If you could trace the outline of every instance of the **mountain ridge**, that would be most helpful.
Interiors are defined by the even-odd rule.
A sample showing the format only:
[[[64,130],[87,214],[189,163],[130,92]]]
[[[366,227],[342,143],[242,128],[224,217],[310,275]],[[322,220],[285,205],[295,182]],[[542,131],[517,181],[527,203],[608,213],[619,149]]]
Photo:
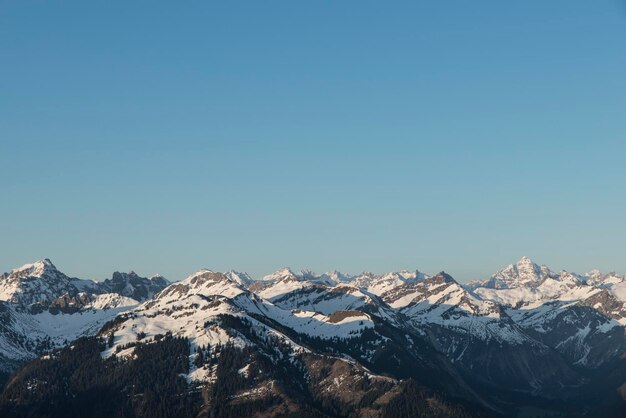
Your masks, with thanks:
[[[49,259],[31,263],[0,276],[0,289],[11,289],[0,302],[0,314],[5,316],[0,330],[0,366],[6,371],[18,370],[1,406],[11,407],[16,392],[22,394],[29,381],[25,371],[40,356],[62,356],[74,340],[91,339],[100,347],[99,358],[111,367],[120,361],[132,367],[134,359],[149,345],[161,346],[169,337],[184,340],[189,349],[186,371],[182,375],[189,386],[215,391],[223,382],[220,357],[245,353],[279,367],[287,367],[290,371],[281,377],[269,368],[261,370],[247,360],[240,364],[241,373],[265,377],[249,381],[247,392],[230,392],[228,406],[243,396],[251,402],[269,402],[270,393],[290,403],[290,395],[272,390],[264,378],[298,386],[325,404],[331,399],[316,386],[305,389],[309,376],[322,376],[309,367],[331,361],[340,371],[334,379],[361,379],[368,374],[381,383],[391,376],[395,390],[413,383],[442,392],[448,401],[467,411],[479,409],[482,415],[511,415],[520,401],[543,406],[548,399],[558,399],[558,410],[570,412],[573,398],[590,411],[601,406],[583,395],[586,390],[607,397],[614,388],[598,379],[603,369],[621,370],[625,352],[626,299],[621,291],[626,281],[621,275],[594,273],[588,276],[561,271],[556,273],[525,258],[498,271],[489,279],[462,285],[444,271],[430,276],[417,270],[353,275],[335,272],[317,274],[307,270],[296,272],[286,267],[255,281],[250,275],[232,270],[224,273],[201,269],[182,280],[170,283],[161,277],[143,278],[133,272],[114,272],[111,278],[101,282],[73,279],[58,271]],[[347,401],[349,388],[330,382],[355,412],[360,407]],[[44,298],[35,292],[46,284]],[[621,401],[613,400],[609,404],[619,407]],[[296,368],[283,363],[285,359]]]

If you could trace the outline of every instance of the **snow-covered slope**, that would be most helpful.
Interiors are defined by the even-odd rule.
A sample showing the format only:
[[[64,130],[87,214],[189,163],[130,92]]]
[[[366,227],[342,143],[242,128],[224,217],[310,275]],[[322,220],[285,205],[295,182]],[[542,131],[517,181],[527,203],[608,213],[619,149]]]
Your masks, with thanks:
[[[65,345],[79,337],[89,335],[95,335],[105,323],[113,319],[119,314],[137,305],[136,301],[116,295],[107,294],[97,296],[89,305],[74,313],[54,313],[47,311],[32,313],[19,308],[18,306],[2,302],[0,306],[0,314],[2,321],[0,328],[0,371],[10,371],[22,362],[35,357],[51,349]]]
[[[517,324],[526,330],[528,334],[559,352],[574,365],[590,368],[596,368],[620,356],[626,348],[624,341],[624,328],[617,320],[608,317],[595,309],[577,302],[553,301],[531,309],[507,309],[507,312]]]
[[[411,283],[392,289],[382,295],[383,300],[406,316],[419,329],[426,325],[436,325],[460,332],[471,334],[473,338],[520,344],[525,343],[529,340],[513,323],[508,316],[497,303],[480,299],[466,290],[450,276],[442,272],[436,275],[423,280]]]
[[[577,367],[595,368],[619,356],[626,348],[624,344],[624,325],[626,325],[626,305],[621,293],[623,278],[613,273],[605,275],[596,270],[586,274],[579,274],[562,271],[555,273],[545,266],[540,266],[525,257],[515,264],[510,265],[496,273],[488,280],[469,283],[466,287],[483,300],[491,301],[505,307],[507,315],[529,336],[556,350]]]
[[[296,333],[315,338],[329,339],[337,337],[342,338],[352,338],[358,336],[364,329],[373,328],[373,323],[368,314],[357,311],[340,311],[327,315],[318,312],[299,310],[285,310],[250,292],[244,288],[228,274],[218,273],[207,270],[202,270],[177,283],[171,285],[158,294],[155,298],[124,314],[121,321],[103,331],[106,335],[113,334],[112,343],[103,356],[132,354],[132,344],[138,340],[155,341],[166,334],[188,338],[193,348],[229,344],[242,347],[251,344],[249,339],[224,324],[225,316],[234,317],[251,324],[253,330],[266,339],[277,338],[291,346],[295,353],[306,352],[305,348],[293,341],[279,329],[286,328]],[[188,377],[192,380],[200,380],[208,378],[206,369],[192,371]]]
[[[579,385],[582,379],[577,370],[602,368],[625,352],[624,327],[626,323],[626,279],[616,274],[555,272],[524,257],[485,280],[462,285],[443,272],[432,276],[416,271],[402,271],[383,274],[364,273],[356,276],[337,272],[318,274],[305,270],[298,272],[285,268],[256,280],[247,274],[234,271],[222,273],[202,269],[181,281],[170,284],[161,277],[143,278],[134,273],[114,273],[112,278],[102,282],[68,278],[46,260],[24,266],[0,277],[1,311],[4,325],[0,326],[0,360],[10,368],[22,361],[80,336],[99,333],[110,345],[102,355],[132,356],[136,342],[155,342],[168,335],[188,338],[194,351],[204,346],[229,345],[265,350],[268,344],[285,344],[292,355],[321,352],[360,362],[362,366],[398,361],[397,370],[402,370],[400,358],[411,359],[424,367],[430,362],[438,363],[437,370],[456,370],[474,378],[478,384],[493,387],[508,385],[521,392],[537,392]],[[203,366],[192,369],[188,377],[190,381],[212,379],[211,369]],[[473,370],[489,368],[488,375],[475,376]]]
[[[230,280],[241,285],[245,287],[253,283],[254,280],[252,278],[248,273],[231,270],[231,271],[224,273]]]
[[[295,290],[274,299],[273,303],[285,309],[301,309],[320,312],[329,314],[339,310],[361,310],[368,305],[376,305],[375,296],[364,292],[360,289],[349,284],[344,284],[331,287],[317,286],[308,287]]]
[[[122,295],[123,291],[137,290],[141,293],[148,289],[140,287],[146,281],[161,289],[162,279],[144,279],[132,274],[115,273],[113,279],[103,282],[71,278],[59,271],[48,258],[15,269],[0,276],[0,313],[3,317],[0,333],[0,371],[12,370],[22,362],[54,348],[66,344],[83,335],[94,335],[108,321],[114,318],[118,314],[139,305],[139,301]],[[119,289],[120,293],[105,293],[112,288]]]
[[[269,275],[262,277],[260,280],[251,282],[247,285],[249,290],[258,294],[263,297],[271,300],[282,296],[288,293],[296,290],[318,286],[332,286],[343,280],[346,276],[336,272],[326,274],[318,275],[308,270],[304,270],[298,273],[295,272],[289,268],[285,267]]]
[[[514,264],[510,265],[496,273],[488,280],[468,283],[467,288],[484,300],[490,300],[502,305],[524,310],[539,308],[545,305],[556,306],[551,302],[562,302],[563,307],[572,304],[592,307],[608,317],[615,319],[626,326],[626,282],[623,276],[612,273],[604,275],[597,270],[582,275],[565,271],[555,273],[545,266],[539,266],[526,257]]]

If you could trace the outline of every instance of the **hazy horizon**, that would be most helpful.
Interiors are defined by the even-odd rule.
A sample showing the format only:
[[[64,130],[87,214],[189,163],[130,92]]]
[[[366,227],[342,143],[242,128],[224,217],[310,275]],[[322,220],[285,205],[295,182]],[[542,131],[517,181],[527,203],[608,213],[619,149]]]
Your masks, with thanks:
[[[626,171],[623,164],[626,153],[626,8],[621,1],[397,3],[393,5],[371,2],[311,3],[189,4],[105,2],[5,2],[0,22],[2,76],[0,80],[0,236],[0,269],[5,271],[42,258],[50,258],[59,269],[72,276],[103,279],[116,270],[156,274],[175,281],[203,267],[219,271],[237,269],[259,277],[286,265],[321,272],[335,269],[349,272],[415,269],[429,273],[444,270],[460,281],[484,278],[525,255],[554,269],[583,273],[595,268],[626,273]]]

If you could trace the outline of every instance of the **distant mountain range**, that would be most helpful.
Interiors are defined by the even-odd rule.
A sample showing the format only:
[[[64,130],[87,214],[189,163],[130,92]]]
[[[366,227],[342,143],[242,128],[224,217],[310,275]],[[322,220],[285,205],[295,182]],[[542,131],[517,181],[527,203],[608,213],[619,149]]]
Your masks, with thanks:
[[[0,398],[0,416],[193,416],[224,417],[248,416],[349,417],[438,416],[626,416],[626,277],[616,274],[555,272],[524,257],[484,280],[461,284],[444,272],[432,275],[414,271],[351,275],[334,271],[322,274],[285,268],[257,280],[236,271],[221,273],[203,269],[181,281],[171,283],[159,276],[145,278],[133,273],[113,273],[112,278],[99,282],[68,277],[46,259],[17,268],[0,276],[0,368],[6,379]]]

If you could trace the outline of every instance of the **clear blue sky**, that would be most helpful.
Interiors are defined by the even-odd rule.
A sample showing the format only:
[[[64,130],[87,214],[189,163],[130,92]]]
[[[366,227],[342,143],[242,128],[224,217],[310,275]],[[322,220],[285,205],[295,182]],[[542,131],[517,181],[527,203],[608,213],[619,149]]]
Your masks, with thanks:
[[[49,256],[66,274],[103,279],[116,270],[133,270],[146,275],[159,272],[176,280],[202,267],[243,270],[259,276],[282,267],[380,272],[406,268],[432,272],[445,270],[461,280],[483,277],[525,255],[550,266],[584,272],[594,267],[626,273],[626,5],[623,1],[496,1],[396,2],[366,1],[315,2],[0,1],[0,270],[5,271],[26,262]]]

